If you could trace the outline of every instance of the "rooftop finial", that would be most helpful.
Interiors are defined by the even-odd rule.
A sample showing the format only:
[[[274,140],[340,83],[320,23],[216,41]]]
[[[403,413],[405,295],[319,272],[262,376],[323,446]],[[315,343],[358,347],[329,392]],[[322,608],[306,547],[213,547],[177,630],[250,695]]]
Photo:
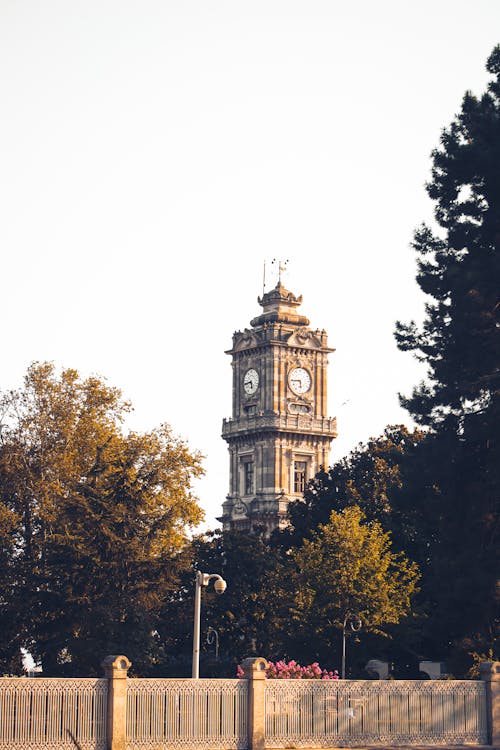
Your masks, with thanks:
[[[281,280],[282,274],[283,273],[287,270],[288,259],[285,259],[285,260],[273,258],[272,263],[273,264],[278,264],[278,283],[281,284]]]

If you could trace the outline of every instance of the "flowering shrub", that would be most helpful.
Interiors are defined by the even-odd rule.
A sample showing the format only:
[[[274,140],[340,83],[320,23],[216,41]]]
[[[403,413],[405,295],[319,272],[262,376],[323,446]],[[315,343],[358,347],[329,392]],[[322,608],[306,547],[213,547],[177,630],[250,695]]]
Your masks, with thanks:
[[[266,670],[266,677],[270,679],[311,679],[334,680],[339,679],[338,670],[330,671],[320,668],[319,664],[315,662],[305,667],[303,667],[293,660],[286,663],[282,661],[272,662],[268,662],[268,667]],[[241,678],[245,676],[242,668],[238,665],[236,677]]]

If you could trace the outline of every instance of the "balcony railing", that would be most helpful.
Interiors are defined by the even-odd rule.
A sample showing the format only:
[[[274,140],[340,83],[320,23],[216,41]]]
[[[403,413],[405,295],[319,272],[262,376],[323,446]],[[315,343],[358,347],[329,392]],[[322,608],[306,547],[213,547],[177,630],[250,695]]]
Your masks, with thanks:
[[[329,436],[333,438],[337,436],[337,423],[336,418],[326,417],[319,418],[301,414],[293,415],[285,414],[281,415],[273,414],[260,414],[256,415],[244,415],[238,418],[223,419],[222,434],[224,438],[251,431],[305,432],[321,436]]]

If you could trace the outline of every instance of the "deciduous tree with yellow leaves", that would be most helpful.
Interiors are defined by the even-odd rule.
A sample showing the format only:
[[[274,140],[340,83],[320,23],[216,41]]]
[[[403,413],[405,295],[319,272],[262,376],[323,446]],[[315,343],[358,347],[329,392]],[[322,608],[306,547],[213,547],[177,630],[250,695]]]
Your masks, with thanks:
[[[75,370],[67,369],[58,374],[51,363],[34,363],[27,372],[23,388],[3,394],[0,399],[0,519],[5,519],[0,544],[3,566],[0,620],[9,634],[9,642],[0,655],[6,665],[21,645],[41,659],[45,674],[89,674],[100,671],[100,661],[106,653],[125,652],[138,670],[146,671],[158,656],[155,628],[162,602],[176,583],[180,550],[186,539],[186,528],[198,523],[203,515],[192,492],[192,479],[202,473],[200,456],[193,452],[164,425],[145,434],[124,431],[123,420],[131,408],[119,391],[95,376],[83,380]]]
[[[339,652],[339,638],[347,616],[360,617],[364,630],[382,634],[386,626],[397,623],[411,612],[411,598],[416,591],[419,577],[418,567],[403,554],[392,552],[390,536],[376,520],[368,522],[359,506],[350,506],[339,512],[332,511],[328,523],[321,525],[302,546],[291,550],[290,555],[295,565],[290,587],[296,592],[293,613],[297,636],[318,644],[323,644],[323,652]]]

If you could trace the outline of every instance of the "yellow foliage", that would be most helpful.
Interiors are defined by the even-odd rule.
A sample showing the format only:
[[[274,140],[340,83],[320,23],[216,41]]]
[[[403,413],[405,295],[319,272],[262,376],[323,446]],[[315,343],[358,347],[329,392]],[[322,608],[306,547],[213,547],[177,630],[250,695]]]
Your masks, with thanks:
[[[295,599],[295,614],[311,622],[341,628],[347,614],[360,616],[365,629],[379,631],[384,625],[396,623],[410,612],[412,595],[416,593],[419,574],[417,566],[408,560],[404,554],[391,552],[390,534],[385,532],[377,521],[367,522],[359,506],[351,506],[339,513],[332,511],[328,524],[321,525],[316,533],[299,548],[291,552],[296,566],[297,592]]]

